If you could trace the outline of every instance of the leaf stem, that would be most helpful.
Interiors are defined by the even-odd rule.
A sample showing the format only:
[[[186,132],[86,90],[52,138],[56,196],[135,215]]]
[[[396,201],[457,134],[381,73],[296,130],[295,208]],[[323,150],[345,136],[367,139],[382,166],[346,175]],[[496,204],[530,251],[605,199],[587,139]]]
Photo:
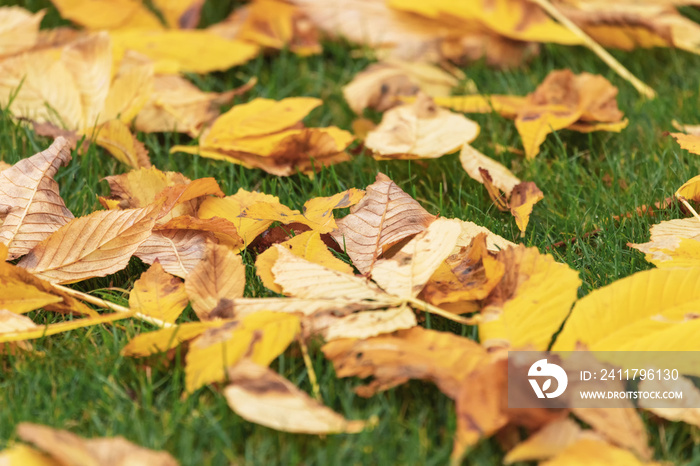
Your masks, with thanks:
[[[302,337],[298,334],[297,339],[300,346],[302,353],[304,362],[306,366],[310,381],[312,385],[312,389],[314,398],[323,404],[323,400],[320,392],[320,388],[318,382],[315,371],[313,367],[311,359],[310,359],[307,346]]]
[[[75,298],[103,308],[107,308],[119,313],[132,313],[131,309],[119,305],[67,287],[56,284],[52,284],[53,287]],[[141,320],[152,324],[162,328],[171,328],[176,326],[171,323],[134,311],[133,316]]]
[[[438,307],[416,298],[408,298],[406,302],[425,311],[465,325],[476,325],[482,320],[480,315],[472,317],[462,317],[450,312],[444,310]]]
[[[650,99],[654,99],[657,95],[655,91],[650,87],[637,78],[602,47],[589,36],[567,17],[563,14],[547,0],[530,0],[539,6],[581,39],[585,45],[607,64],[620,76],[632,84],[639,93]]]

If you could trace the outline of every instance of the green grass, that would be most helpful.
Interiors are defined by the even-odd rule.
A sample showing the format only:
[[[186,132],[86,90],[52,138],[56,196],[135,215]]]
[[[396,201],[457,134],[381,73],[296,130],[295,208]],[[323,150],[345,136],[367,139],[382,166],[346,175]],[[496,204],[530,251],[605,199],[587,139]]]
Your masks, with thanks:
[[[443,464],[449,459],[456,422],[453,403],[428,383],[413,382],[365,400],[352,393],[359,380],[338,379],[317,348],[312,348],[312,359],[326,404],[352,419],[379,418],[374,431],[322,438],[281,433],[244,421],[232,412],[215,386],[204,388],[187,398],[182,397],[184,377],[181,361],[143,360],[120,357],[120,350],[133,335],[152,329],[146,324],[126,320],[116,324],[82,330],[34,341],[42,355],[3,356],[0,380],[0,448],[13,441],[16,424],[25,420],[65,428],[84,436],[122,435],[143,446],[169,451],[184,464],[359,464]],[[647,241],[651,224],[683,215],[675,206],[654,216],[617,220],[612,217],[669,197],[681,183],[700,172],[699,158],[681,150],[663,131],[672,130],[671,119],[700,124],[700,57],[674,50],[660,49],[613,54],[632,72],[657,90],[660,98],[647,102],[586,49],[544,46],[541,55],[525,68],[499,72],[478,63],[464,70],[483,93],[527,94],[552,70],[562,68],[602,74],[620,88],[619,105],[631,123],[621,134],[599,133],[584,135],[563,130],[547,139],[539,156],[531,162],[512,154],[495,155],[493,144],[522,147],[512,122],[493,115],[475,115],[483,130],[473,146],[510,166],[521,179],[535,181],[546,197],[536,206],[523,242],[549,252],[580,272],[584,283],[580,295],[651,266],[626,243]],[[362,154],[350,162],[324,170],[312,179],[302,176],[282,178],[220,162],[169,152],[171,145],[189,143],[189,138],[176,134],[138,135],[145,142],[155,167],[180,172],[191,178],[214,176],[228,195],[240,187],[278,195],[289,207],[298,208],[309,198],[328,195],[352,187],[365,188],[381,170],[432,213],[474,221],[511,240],[520,240],[513,217],[494,208],[483,187],[465,174],[455,154],[430,162],[378,162]],[[328,42],[322,55],[302,59],[288,52],[262,57],[227,72],[190,78],[205,90],[227,90],[257,75],[259,84],[239,102],[258,97],[280,98],[303,95],[323,98],[324,105],[309,116],[308,124],[349,128],[354,116],[342,98],[341,87],[372,60],[371,54],[345,44]],[[100,208],[95,196],[109,194],[103,177],[128,170],[94,145],[84,156],[76,158],[56,176],[67,205],[78,216]],[[697,430],[687,426],[650,420],[647,424],[657,458],[684,464],[700,456]],[[11,164],[45,148],[51,142],[14,123],[6,113],[0,114],[0,158]],[[134,259],[126,270],[104,279],[96,279],[76,285],[81,290],[128,288],[146,267]],[[293,347],[273,364],[275,368],[304,390],[311,391],[304,364]],[[495,439],[481,442],[465,461],[469,464],[500,464],[503,453]],[[268,294],[251,272],[245,293],[251,297]],[[203,17],[210,23],[222,17],[226,9],[207,8]],[[127,298],[114,290],[101,293],[122,304]],[[44,26],[59,24],[54,10],[46,18]],[[578,238],[570,246],[552,247],[556,242]],[[38,321],[52,318],[39,311],[31,315]],[[46,6],[46,2],[26,2],[33,10]],[[602,229],[598,235],[580,239],[594,228]],[[445,329],[446,323],[431,319],[433,326]]]

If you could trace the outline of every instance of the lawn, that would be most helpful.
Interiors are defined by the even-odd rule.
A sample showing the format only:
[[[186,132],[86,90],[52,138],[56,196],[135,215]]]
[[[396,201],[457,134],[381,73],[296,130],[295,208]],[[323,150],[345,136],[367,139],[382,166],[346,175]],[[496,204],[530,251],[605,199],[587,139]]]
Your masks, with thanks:
[[[169,154],[170,146],[191,143],[188,137],[175,134],[138,135],[149,151],[152,163],[161,170],[178,171],[190,178],[216,177],[227,196],[242,187],[279,196],[282,203],[299,209],[308,198],[330,195],[352,187],[365,188],[380,170],[434,214],[471,220],[508,239],[538,248],[579,271],[583,282],[580,295],[649,267],[642,254],[626,246],[630,242],[646,242],[651,224],[685,215],[675,205],[651,215],[614,218],[669,197],[684,182],[700,172],[700,159],[682,149],[663,132],[672,130],[671,119],[692,124],[700,123],[700,57],[670,48],[613,53],[618,60],[660,94],[656,100],[647,101],[588,50],[580,47],[544,46],[540,55],[524,68],[500,71],[479,62],[463,70],[483,94],[525,94],[532,91],[551,70],[565,68],[602,74],[620,89],[618,104],[631,124],[619,134],[599,132],[585,135],[563,130],[549,137],[534,161],[509,153],[496,153],[496,145],[522,147],[513,122],[494,115],[469,115],[483,128],[473,146],[509,166],[520,179],[535,181],[546,197],[535,207],[525,236],[521,238],[512,215],[496,210],[482,185],[468,177],[455,154],[429,161],[377,161],[361,152],[349,162],[325,169],[312,178],[301,175],[281,178],[223,162],[182,154]],[[153,328],[145,323],[128,320],[36,340],[34,344],[40,355],[3,356],[0,383],[0,448],[12,441],[16,425],[24,420],[64,428],[84,436],[123,436],[145,447],[168,450],[183,464],[359,464],[445,464],[449,459],[456,422],[453,402],[428,383],[413,382],[366,399],[354,394],[357,379],[338,379],[317,346],[309,348],[325,404],[351,419],[378,418],[376,428],[358,434],[317,437],[282,433],[246,422],[231,411],[216,387],[204,387],[188,397],[183,396],[184,374],[180,358],[144,361],[121,356],[120,351],[132,336]],[[340,42],[324,42],[323,54],[304,58],[287,51],[258,58],[226,72],[187,76],[204,90],[225,91],[257,76],[258,85],[236,102],[262,97],[314,96],[325,102],[306,119],[310,126],[336,125],[349,130],[355,117],[343,99],[341,87],[374,59],[371,51]],[[96,196],[109,194],[104,177],[129,170],[95,145],[60,171],[56,178],[68,208],[78,217],[100,208]],[[656,458],[684,464],[700,456],[697,430],[689,426],[647,421]],[[0,159],[12,163],[46,148],[50,143],[2,112],[0,116]],[[128,291],[146,266],[134,258],[127,269],[107,278],[90,280],[73,286],[84,291],[100,290],[99,295],[126,305]],[[312,391],[307,372],[298,350],[293,345],[272,366],[304,391]],[[485,440],[466,457],[465,464],[500,464],[503,453],[497,441]],[[474,336],[476,331],[432,317],[425,320],[425,326]],[[216,8],[206,7],[203,21],[210,23],[220,20],[232,6],[220,1]],[[250,267],[246,296],[270,296]],[[61,21],[54,9],[41,25],[52,28]],[[18,2],[33,10],[51,6],[48,2]],[[38,311],[30,316],[36,320],[50,319]],[[243,260],[252,265],[254,259],[248,253]],[[598,234],[583,236],[598,228]]]

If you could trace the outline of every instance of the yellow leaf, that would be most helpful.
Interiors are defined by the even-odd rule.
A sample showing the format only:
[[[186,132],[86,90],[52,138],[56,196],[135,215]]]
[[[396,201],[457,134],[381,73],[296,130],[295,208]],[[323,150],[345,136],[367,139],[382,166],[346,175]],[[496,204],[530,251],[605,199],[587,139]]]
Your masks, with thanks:
[[[439,97],[434,98],[435,103],[443,107],[448,107],[456,111],[467,113],[490,113],[495,112],[506,118],[515,118],[519,113],[521,108],[525,106],[527,102],[527,98],[518,96],[506,95],[490,95],[486,96],[478,95],[459,95],[461,96]]]
[[[227,147],[227,142],[249,137],[267,135],[287,129],[296,124],[308,115],[310,111],[322,104],[322,99],[306,97],[291,97],[278,101],[262,98],[256,98],[249,102],[235,106],[216,120],[206,138],[208,145],[219,147]]]
[[[641,461],[632,453],[624,449],[612,445],[604,441],[592,439],[581,439],[568,447],[559,454],[550,460],[540,463],[541,466],[593,466],[624,465],[628,466],[659,465],[659,463],[653,463]]]
[[[69,283],[83,280],[88,278],[105,276],[123,269],[140,244],[149,237],[155,222],[159,206],[155,205],[146,208],[117,211],[97,211],[87,216],[75,219],[63,226],[40,243],[17,264],[38,276],[52,282]]]
[[[124,51],[133,50],[143,54],[154,60],[156,73],[173,74],[181,72],[208,73],[214,71],[225,70],[237,65],[243,64],[258,54],[258,47],[245,42],[234,40],[227,40],[202,30],[180,30],[160,31],[137,29],[114,32],[112,36],[116,50]]]
[[[244,218],[240,216],[245,209],[258,202],[271,203],[279,205],[279,197],[257,192],[250,192],[240,188],[236,194],[219,199],[211,198],[205,199],[199,208],[197,216],[204,219],[215,217],[225,218],[235,225],[239,235],[243,238],[245,247],[264,231],[268,228],[273,220],[257,220],[249,218]]]
[[[147,29],[158,29],[163,27],[157,17],[152,13],[138,0],[92,0],[88,2],[81,0],[51,0],[63,18],[68,19],[91,30],[110,29],[117,29],[129,27],[139,27]]]
[[[374,375],[374,380],[368,386],[358,387],[355,391],[361,396],[368,397],[406,382],[411,378],[427,380],[436,383],[442,392],[453,398],[457,395],[462,380],[488,357],[485,349],[472,340],[460,337],[450,332],[440,332],[419,327],[415,327],[408,330],[402,330],[390,335],[383,335],[363,340],[350,339],[338,340],[325,344],[322,348],[324,355],[333,362],[338,377],[355,377],[365,378]]]
[[[529,461],[539,461],[548,459],[554,457],[579,440],[586,437],[595,439],[595,434],[591,431],[583,431],[576,422],[568,418],[552,422],[510,450],[504,459],[504,464],[511,464],[516,462]]]
[[[320,236],[319,232],[309,231],[300,234],[280,244],[280,246],[286,248],[294,254],[311,262],[322,265],[326,268],[349,274],[353,274],[353,268],[349,265],[337,258],[330,252]],[[257,257],[255,264],[257,274],[267,288],[277,293],[282,293],[282,287],[276,283],[272,268],[279,256],[277,248],[269,248]]]
[[[639,399],[639,407],[647,410],[662,418],[676,422],[680,421],[696,426],[700,426],[700,392],[691,379],[682,376],[679,380],[666,381],[659,379],[652,380],[646,379],[640,382],[638,388],[640,392],[655,392],[660,391],[669,392],[671,391],[683,393],[683,398],[677,399],[663,399],[651,401],[644,399]]]
[[[44,10],[38,12],[33,14],[25,9],[18,6],[7,6],[0,9],[0,57],[12,55],[33,48],[37,42],[38,38],[39,26],[45,14]]]
[[[148,156],[148,152],[144,144],[137,139],[130,131],[126,124],[119,120],[111,120],[95,128],[94,140],[96,144],[104,148],[119,161],[134,168],[150,168],[151,164]]]
[[[68,129],[78,129],[82,120],[82,106],[80,92],[71,73],[63,62],[52,55],[50,51],[41,50],[36,52],[23,54],[0,61],[0,107],[9,109],[13,116],[21,116],[40,123],[47,122]]]
[[[523,182],[514,187],[509,202],[511,212],[515,218],[518,227],[523,235],[528,225],[530,215],[535,204],[544,198],[543,194],[535,184],[534,182]]]
[[[468,144],[464,144],[460,153],[460,161],[462,166],[470,177],[483,184],[485,182],[479,169],[484,169],[488,171],[491,176],[493,185],[504,192],[509,197],[514,187],[522,182],[516,177],[504,166],[498,162],[486,156]]]
[[[55,461],[48,456],[25,445],[21,444],[17,444],[0,452],[0,464],[11,466],[61,466],[61,463]]]
[[[120,63],[119,67],[110,87],[104,103],[104,109],[102,113],[102,121],[107,121],[119,118],[122,122],[129,124],[142,110],[153,93],[154,85],[154,67],[151,61],[134,53],[127,53]]]
[[[105,32],[99,32],[79,39],[63,48],[61,59],[72,76],[80,94],[82,110],[80,128],[91,128],[104,120],[100,119],[109,90],[112,73],[112,57],[110,36]]]
[[[371,274],[372,279],[387,292],[405,299],[416,297],[440,265],[451,253],[461,232],[461,223],[457,220],[439,218],[430,224],[425,231],[417,235],[390,258],[378,260],[372,269]]]
[[[268,368],[243,359],[228,371],[231,384],[224,389],[224,394],[231,409],[245,419],[280,431],[311,434],[356,433],[362,430],[366,424],[362,421],[350,421],[310,397],[290,382]]]
[[[22,282],[15,277],[10,276],[0,275],[0,309],[5,309],[15,313],[24,313],[47,306],[54,303],[59,303],[63,301],[62,297],[41,291],[30,284]]]
[[[580,110],[574,110],[562,105],[543,105],[539,106],[526,106],[517,116],[515,122],[516,127],[522,139],[524,149],[527,158],[532,159],[539,153],[541,145],[549,133],[568,127],[579,119],[582,114]]]
[[[585,344],[590,351],[681,351],[697,349],[697,340],[689,336],[698,331],[700,322],[694,317],[700,297],[700,287],[696,286],[700,278],[700,269],[655,269],[639,272],[592,292],[577,302],[554,345],[554,350],[573,350],[578,343]]]
[[[134,287],[129,296],[129,305],[132,311],[169,323],[175,322],[187,305],[189,300],[182,281],[166,273],[159,263],[155,263],[134,283]]]
[[[700,200],[700,175],[699,175],[692,178],[686,182],[676,191],[675,195],[678,199],[683,198],[687,200],[691,200],[696,201]],[[700,138],[698,138],[698,142],[700,142]],[[700,151],[700,144],[699,149]]]
[[[332,233],[333,238],[345,249],[359,271],[363,273],[369,272],[381,254],[389,247],[405,238],[423,231],[435,218],[384,174],[379,173],[374,184],[367,187],[365,196],[359,203],[351,208],[351,213],[342,219],[335,221],[339,229]]]
[[[260,312],[248,316],[239,321],[232,321],[219,328],[209,330],[192,342],[186,358],[185,382],[187,392],[191,393],[205,384],[223,381],[226,377],[225,368],[235,364],[241,359],[245,357],[260,365],[267,366],[285,350],[300,330],[299,318],[294,315],[270,312]]]
[[[203,2],[200,0],[153,0],[153,3],[162,14],[168,26],[172,28],[177,28],[188,29],[196,27],[199,18],[200,12]],[[193,19],[196,19],[192,25]]]
[[[698,257],[700,244],[700,222],[694,217],[664,221],[651,227],[651,238],[649,242],[641,244],[635,244],[629,243],[628,245],[645,253],[647,260],[659,267],[673,267],[694,265]],[[686,189],[693,189],[691,184]]]
[[[230,311],[229,306],[232,300],[243,296],[245,285],[245,267],[240,256],[231,251],[227,246],[220,245],[208,242],[204,257],[192,270],[187,277],[185,288],[193,308],[200,320],[208,320],[216,318],[224,318],[233,317],[233,315],[226,315],[226,311]]]
[[[116,312],[118,313],[102,314],[97,317],[93,317],[78,319],[52,324],[46,326],[25,328],[0,333],[0,343],[5,342],[21,341],[40,338],[80,328],[83,328],[132,317],[134,312]]]
[[[385,113],[381,123],[367,135],[365,146],[373,151],[376,156],[383,158],[401,159],[424,158],[436,158],[452,152],[475,139],[480,130],[479,126],[474,122],[461,115],[439,108],[426,94],[420,94],[414,103],[400,106]]]
[[[20,161],[12,167],[0,172],[0,219],[4,220],[0,227],[0,242],[8,247],[8,259],[11,260],[28,253],[38,244],[73,219],[73,215],[66,207],[59,193],[58,185],[53,178],[61,165],[67,165],[71,159],[69,142],[59,136],[48,149]]]
[[[133,338],[122,350],[122,354],[126,356],[137,357],[142,357],[167,351],[180,345],[182,342],[190,340],[200,335],[208,329],[221,327],[229,323],[231,320],[216,320],[205,322],[190,322],[181,324],[174,328],[166,328],[159,330],[140,334]]]
[[[536,248],[527,248],[520,245],[500,252],[497,257],[505,266],[505,275],[492,295],[500,297],[494,301],[490,301],[482,311],[483,320],[479,327],[480,340],[484,346],[505,346],[513,348],[531,347],[538,350],[543,350],[547,348],[553,335],[569,313],[571,306],[576,299],[578,289],[581,283],[578,272],[573,270],[566,265],[555,261],[552,256],[540,254]]]
[[[42,425],[23,422],[18,425],[17,430],[18,437],[26,442],[32,443],[45,452],[59,464],[65,464],[91,466],[111,464],[116,465],[123,465],[130,464],[134,465],[175,466],[179,463],[166,452],[150,450],[136,445],[121,437],[84,439],[68,431],[55,429]]]
[[[225,245],[234,250],[237,250],[241,248],[243,241],[233,223],[223,218],[214,217],[207,219],[202,219],[186,215],[181,215],[172,219],[167,222],[157,224],[154,229],[155,231],[170,230],[189,230],[207,232],[213,233],[220,243]]]

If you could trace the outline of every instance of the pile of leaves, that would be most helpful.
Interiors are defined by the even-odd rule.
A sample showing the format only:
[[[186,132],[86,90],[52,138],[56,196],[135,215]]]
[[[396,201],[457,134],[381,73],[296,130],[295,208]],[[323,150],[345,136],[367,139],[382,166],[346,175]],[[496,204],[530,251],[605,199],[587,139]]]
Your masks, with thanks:
[[[373,427],[373,419],[348,419],[323,404],[308,353],[318,347],[340,376],[370,379],[355,392],[366,398],[415,378],[432,383],[455,403],[457,422],[452,458],[457,462],[483,438],[503,433],[506,462],[543,461],[547,464],[651,464],[651,449],[638,408],[624,402],[617,410],[569,407],[511,410],[506,401],[509,350],[690,350],[698,321],[693,305],[700,297],[699,218],[689,201],[700,201],[700,177],[692,178],[675,194],[694,216],[653,226],[649,243],[634,245],[658,268],[634,274],[578,299],[579,272],[532,247],[516,244],[475,223],[430,212],[387,176],[379,172],[373,184],[306,201],[302,210],[294,210],[269,193],[241,189],[227,196],[214,178],[187,179],[183,174],[154,168],[138,133],[177,131],[190,136],[193,142],[170,149],[262,170],[274,176],[312,175],[322,167],[347,161],[361,153],[383,160],[433,159],[456,152],[468,176],[483,184],[498,209],[511,212],[524,235],[534,205],[545,196],[533,181],[521,181],[508,168],[472,147],[481,129],[462,113],[495,113],[514,120],[527,159],[535,157],[548,134],[559,130],[620,132],[628,123],[616,102],[617,88],[602,76],[554,70],[529,96],[480,95],[454,65],[434,66],[435,62],[463,63],[486,53],[489,62],[503,66],[518,63],[540,43],[589,44],[590,36],[607,47],[675,46],[696,52],[698,26],[669,5],[626,6],[609,19],[610,6],[595,1],[559,2],[512,0],[426,3],[407,0],[343,2],[344,15],[333,14],[337,2],[257,0],[235,11],[224,22],[197,30],[202,2],[150,2],[155,9],[135,0],[79,2],[54,0],[59,13],[84,29],[39,30],[42,15],[14,7],[0,7],[0,106],[39,134],[56,138],[47,149],[0,170],[0,352],[34,352],[31,340],[124,319],[139,319],[154,329],[135,336],[121,351],[134,359],[184,354],[186,398],[208,384],[224,396],[232,410],[246,420],[284,431],[319,435],[360,432]],[[255,78],[223,93],[203,92],[183,75],[229,69],[259,54],[287,48],[298,54],[319,53],[322,34],[339,35],[387,52],[343,88],[347,104],[358,116],[352,132],[336,127],[307,127],[303,120],[324,102],[316,97],[251,98],[221,113],[220,108],[255,88]],[[87,458],[91,463],[175,464],[169,454],[145,450],[119,438],[87,440],[39,425],[21,424],[17,436],[37,449],[18,443],[0,455],[9,464],[72,464]],[[131,171],[106,177],[111,196],[98,198],[103,208],[77,219],[60,197],[56,174],[92,142],[104,148]],[[68,286],[122,271],[134,259],[148,265],[129,291],[126,307]],[[300,351],[314,388],[311,396],[268,367],[291,346]],[[657,417],[699,425],[698,410],[681,401],[664,409],[640,406]],[[420,325],[427,315],[476,328],[479,341]],[[245,297],[244,290],[251,268],[273,297]],[[675,134],[683,147],[700,154],[700,136]],[[42,325],[26,315],[39,309],[57,315],[54,323]],[[382,36],[357,36],[359,30],[382,31]],[[366,118],[373,111],[383,112],[380,122]],[[458,86],[472,94],[451,95]],[[242,253],[254,257],[254,265],[244,262]],[[700,392],[684,379],[695,398]]]

